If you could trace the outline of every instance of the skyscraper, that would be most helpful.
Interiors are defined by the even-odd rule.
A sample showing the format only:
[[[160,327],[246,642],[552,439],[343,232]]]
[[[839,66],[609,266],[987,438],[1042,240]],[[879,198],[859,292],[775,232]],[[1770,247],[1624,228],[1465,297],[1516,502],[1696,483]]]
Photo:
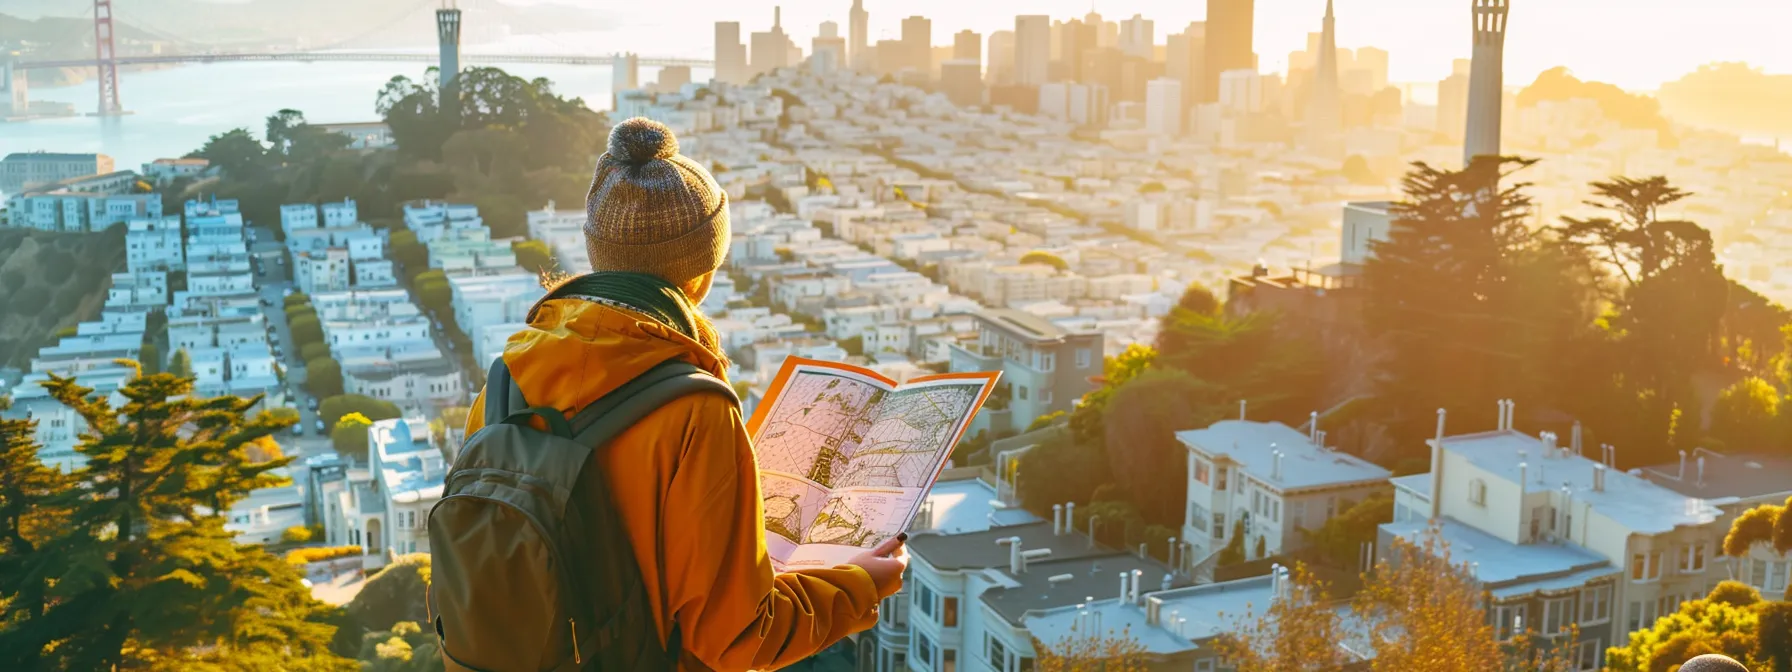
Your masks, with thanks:
[[[1121,23],[1118,46],[1125,55],[1151,59],[1154,55],[1155,40],[1154,29],[1154,21],[1144,18],[1139,13]]]
[[[849,16],[849,58],[852,69],[863,71],[868,69],[870,50],[870,45],[868,39],[868,12],[862,7],[862,0],[854,0]]]
[[[1015,76],[1015,32],[1007,30],[992,32],[988,38],[986,71],[988,80],[995,84],[1004,85],[1013,83]]]
[[[1508,0],[1473,0],[1474,44],[1470,78],[1465,145],[1465,166],[1477,156],[1500,154],[1503,95],[1503,50],[1509,6]]]
[[[747,55],[746,48],[741,41],[741,27],[739,22],[715,22],[715,58],[716,62],[715,77],[718,81],[734,84],[745,83],[747,76]]]
[[[1319,156],[1332,157],[1341,153],[1342,105],[1339,78],[1338,51],[1336,47],[1335,22],[1332,0],[1327,0],[1326,14],[1323,20],[1323,29],[1317,55],[1314,78],[1306,129],[1307,150]]]
[[[1086,59],[1091,51],[1097,49],[1098,30],[1096,25],[1089,24],[1081,20],[1073,19],[1064,24],[1061,33],[1061,56],[1060,61],[1064,64],[1063,77],[1071,81],[1086,81]]]
[[[963,60],[982,61],[982,42],[981,35],[973,31],[967,29],[960,31],[954,35],[953,48],[953,60]]]
[[[633,53],[623,53],[617,54],[612,64],[612,109],[617,109],[616,100],[626,92],[638,90],[641,88],[639,76],[638,55]]]
[[[1169,35],[1166,41],[1166,76],[1182,82],[1181,99],[1185,110],[1193,106],[1204,87],[1206,32],[1204,22],[1191,22],[1182,33]]]
[[[751,35],[751,50],[749,63],[750,72],[756,74],[768,72],[790,65],[791,41],[783,31],[781,25],[781,7],[774,7],[774,24],[769,32],[756,32]]]
[[[1217,102],[1219,98],[1219,84],[1221,73],[1236,70],[1256,70],[1256,61],[1253,46],[1254,14],[1254,0],[1209,0],[1207,8],[1205,55],[1201,102]]]
[[[1452,140],[1460,140],[1466,126],[1469,84],[1471,66],[1469,59],[1455,59],[1451,76],[1439,82],[1437,98],[1437,125],[1436,130]]]
[[[846,66],[846,40],[838,35],[838,27],[836,23],[830,21],[820,24],[820,33],[812,40],[811,61],[812,69],[819,73],[827,73]]]
[[[439,47],[438,88],[440,99],[438,103],[440,109],[454,117],[459,118],[459,100],[457,82],[459,69],[458,65],[460,46],[461,12],[458,8],[450,7],[436,11]],[[106,106],[102,103],[101,112],[105,112]]]
[[[924,16],[912,16],[901,20],[901,38],[906,56],[903,67],[909,67],[925,75],[931,71],[932,56],[931,21]]]
[[[1161,78],[1150,81],[1147,85],[1145,98],[1146,126],[1147,132],[1157,135],[1170,136],[1180,135],[1183,120],[1182,85],[1178,79]]]
[[[1051,57],[1051,18],[1044,15],[1023,15],[1016,17],[1014,64],[1017,84],[1039,86],[1047,83]]]
[[[1370,87],[1373,92],[1378,92],[1388,86],[1389,70],[1389,52],[1375,47],[1365,47],[1356,50],[1356,67],[1369,71]]]

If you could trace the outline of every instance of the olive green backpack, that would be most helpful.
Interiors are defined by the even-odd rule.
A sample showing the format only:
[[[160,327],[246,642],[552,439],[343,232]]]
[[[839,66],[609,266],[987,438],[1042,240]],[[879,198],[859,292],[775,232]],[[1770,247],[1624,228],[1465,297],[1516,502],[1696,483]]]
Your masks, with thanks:
[[[501,357],[491,367],[486,388],[484,427],[469,437],[446,478],[442,499],[431,509],[427,523],[433,571],[427,603],[447,669],[494,672],[599,670],[625,672],[675,669],[680,650],[677,626],[662,648],[635,556],[596,456],[618,434],[665,403],[688,394],[713,391],[739,403],[730,385],[690,364],[676,359],[657,366],[569,417],[550,407],[530,407]],[[551,430],[539,432],[528,421],[540,416]]]

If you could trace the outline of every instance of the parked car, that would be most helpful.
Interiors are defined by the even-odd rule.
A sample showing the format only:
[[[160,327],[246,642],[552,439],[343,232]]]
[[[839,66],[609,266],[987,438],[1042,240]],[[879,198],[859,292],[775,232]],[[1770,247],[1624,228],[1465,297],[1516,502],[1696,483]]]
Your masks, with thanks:
[[[320,434],[325,433],[325,425],[323,420],[319,419],[315,421],[315,426]]]
[[[315,412],[319,409],[319,404],[316,398],[313,397],[308,399],[308,405],[309,409]]]
[[[302,423],[296,423],[292,427],[292,434],[295,436],[304,436],[304,431]]]

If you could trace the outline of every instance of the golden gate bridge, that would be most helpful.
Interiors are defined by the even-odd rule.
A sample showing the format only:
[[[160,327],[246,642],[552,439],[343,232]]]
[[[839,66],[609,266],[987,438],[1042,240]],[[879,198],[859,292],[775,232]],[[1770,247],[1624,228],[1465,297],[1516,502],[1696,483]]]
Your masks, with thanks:
[[[289,51],[269,50],[236,52],[216,51],[139,55],[119,55],[115,47],[113,0],[94,0],[95,55],[92,59],[16,60],[6,64],[16,70],[71,68],[97,68],[99,76],[99,116],[125,114],[119,95],[119,66],[171,64],[201,64],[231,62],[387,62],[442,63],[457,69],[459,64],[551,64],[589,66],[611,65],[630,57],[638,66],[712,68],[712,60],[614,54],[548,53],[461,53],[459,49],[459,11],[453,0],[443,0],[443,8],[436,13],[438,22],[450,12],[455,23],[452,36],[440,32],[439,54],[345,49],[386,32],[396,23],[436,0],[422,0],[395,19],[330,45]],[[151,29],[150,33],[167,37],[176,42],[186,41]],[[453,81],[452,73],[443,80]]]

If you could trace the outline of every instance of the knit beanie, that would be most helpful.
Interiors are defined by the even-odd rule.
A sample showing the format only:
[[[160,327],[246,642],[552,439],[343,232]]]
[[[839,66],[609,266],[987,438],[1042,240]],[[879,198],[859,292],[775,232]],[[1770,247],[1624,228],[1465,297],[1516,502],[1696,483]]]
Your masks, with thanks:
[[[731,234],[726,194],[706,169],[679,153],[674,133],[660,122],[636,116],[617,125],[610,132],[607,151],[599,160],[587,199],[587,221],[584,228],[588,255],[594,271],[624,271],[654,275],[678,286],[720,267],[729,247]]]

